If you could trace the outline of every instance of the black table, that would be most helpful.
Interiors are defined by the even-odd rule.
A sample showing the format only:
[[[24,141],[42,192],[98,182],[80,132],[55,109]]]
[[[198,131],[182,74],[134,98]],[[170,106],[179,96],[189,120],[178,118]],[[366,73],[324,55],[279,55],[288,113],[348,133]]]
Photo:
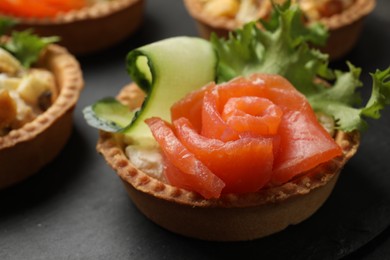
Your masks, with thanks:
[[[125,69],[125,57],[128,51],[138,46],[168,37],[182,35],[197,35],[195,25],[180,0],[148,0],[144,24],[137,33],[124,42],[109,50],[87,57],[79,57],[84,73],[86,85],[76,109],[74,131],[69,142],[61,154],[38,174],[17,186],[0,192],[0,259],[210,259],[229,258],[261,259],[337,259],[344,255],[348,259],[390,259],[390,109],[386,109],[379,121],[369,121],[370,127],[364,134],[359,152],[346,166],[332,195],[321,209],[308,220],[273,236],[249,242],[223,243],[200,241],[173,234],[152,223],[142,215],[132,203],[117,176],[95,151],[97,131],[86,125],[81,112],[82,108],[102,97],[115,95],[121,87],[130,81]],[[378,68],[383,69],[390,65],[390,1],[379,0],[375,12],[366,19],[363,34],[358,44],[345,59],[364,69],[362,79],[367,86],[363,91],[365,97],[369,95],[371,83],[368,73]],[[334,67],[346,69],[345,61],[332,63]]]

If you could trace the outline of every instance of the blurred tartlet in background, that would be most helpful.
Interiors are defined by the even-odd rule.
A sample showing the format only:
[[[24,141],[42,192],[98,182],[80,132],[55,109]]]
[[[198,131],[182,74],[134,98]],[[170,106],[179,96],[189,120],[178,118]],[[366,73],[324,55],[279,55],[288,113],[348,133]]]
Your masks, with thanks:
[[[40,38],[27,31],[13,33],[11,38],[4,36],[0,38],[0,166],[0,189],[16,184],[37,172],[56,157],[64,147],[71,134],[73,127],[73,111],[84,84],[80,67],[76,59],[64,48],[52,43],[59,38],[54,37]],[[0,19],[0,25],[4,22]]]
[[[11,17],[18,21],[16,29],[21,30],[29,28],[33,28],[35,33],[41,36],[46,36],[57,35],[61,39],[60,44],[65,47],[72,53],[78,55],[93,53],[107,48],[123,40],[130,35],[139,27],[142,22],[144,13],[144,0],[74,0],[70,1],[58,0],[47,0],[43,1],[23,0],[14,1],[6,0],[2,0],[0,4],[0,16],[4,16]]]
[[[332,60],[340,58],[349,52],[354,46],[358,40],[362,29],[364,19],[368,14],[372,12],[376,4],[376,0],[293,0],[292,3],[297,3],[301,9],[306,23],[309,25],[316,22],[322,23],[329,30],[329,37],[325,47],[320,47],[322,51],[329,54]],[[227,37],[230,31],[240,27],[247,22],[260,19],[267,19],[272,11],[272,2],[276,4],[283,4],[287,0],[184,0],[185,5],[189,13],[196,22],[199,33],[202,37],[208,39],[213,31],[220,36]]]

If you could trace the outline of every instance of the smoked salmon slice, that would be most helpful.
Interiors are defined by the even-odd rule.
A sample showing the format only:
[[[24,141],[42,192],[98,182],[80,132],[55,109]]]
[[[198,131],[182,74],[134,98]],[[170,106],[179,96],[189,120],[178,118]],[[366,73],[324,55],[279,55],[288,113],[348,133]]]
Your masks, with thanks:
[[[146,120],[146,122],[150,128],[154,136],[159,143],[168,162],[168,171],[164,171],[168,180],[172,185],[190,190],[196,191],[206,198],[218,198],[225,184],[214,174],[185,147],[181,143],[177,138],[168,124],[164,121],[158,118],[151,118]]]
[[[254,74],[246,78],[240,77],[219,85],[211,83],[201,89],[190,94],[172,106],[171,111],[172,126],[166,122],[155,119],[147,121],[154,135],[161,146],[167,160],[167,169],[172,169],[165,174],[172,175],[174,171],[174,182],[181,187],[202,192],[215,197],[217,192],[214,187],[222,187],[221,182],[225,185],[221,193],[237,193],[256,192],[268,184],[277,185],[285,183],[317,166],[338,156],[343,152],[333,139],[319,123],[312,108],[305,97],[292,86],[289,81],[279,75],[261,74]],[[163,133],[158,128],[163,128],[168,132]],[[204,184],[212,179],[212,183]],[[183,177],[183,184],[179,179]]]
[[[232,98],[225,104],[222,114],[223,120],[232,128],[237,131],[251,134],[254,136],[258,135],[259,136],[276,135],[281,121],[282,115],[283,114],[280,108],[267,99],[258,97],[244,96],[246,97]]]
[[[273,140],[270,138],[244,138],[226,142],[216,139],[207,138],[197,133],[191,126],[188,120],[184,118],[180,118],[174,122],[176,134],[181,142],[186,147],[215,174],[225,182],[226,186],[223,192],[241,193],[250,192],[254,192],[262,188],[271,178],[273,162]]]
[[[308,116],[300,112],[294,111],[296,112],[289,112],[285,114],[280,129],[280,134],[281,138],[280,143],[280,150],[274,164],[274,171],[272,181],[275,184],[282,184],[322,163],[326,162],[342,154],[342,150],[334,141],[324,129],[317,121],[315,117]]]
[[[205,93],[215,87],[215,83],[211,81],[211,83],[207,85],[196,91],[190,93],[186,96],[172,105],[171,110],[171,118],[172,122],[179,118],[183,117],[188,119],[196,130],[199,132],[201,131],[202,122],[202,118],[201,114],[202,112],[203,98]]]

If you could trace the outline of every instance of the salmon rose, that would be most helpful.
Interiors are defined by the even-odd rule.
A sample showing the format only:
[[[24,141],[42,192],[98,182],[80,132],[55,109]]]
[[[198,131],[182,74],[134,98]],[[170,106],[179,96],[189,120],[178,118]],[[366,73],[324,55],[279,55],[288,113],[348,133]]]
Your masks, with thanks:
[[[207,198],[217,198],[223,193],[241,193],[256,192],[268,184],[280,185],[341,154],[341,149],[319,123],[310,105],[304,96],[300,93],[284,78],[277,75],[255,74],[247,78],[240,77],[219,85],[212,83],[188,95],[173,105],[171,109],[172,125],[158,118],[151,118],[146,120],[155,138],[160,145],[165,159],[165,176],[171,185],[197,192]]]

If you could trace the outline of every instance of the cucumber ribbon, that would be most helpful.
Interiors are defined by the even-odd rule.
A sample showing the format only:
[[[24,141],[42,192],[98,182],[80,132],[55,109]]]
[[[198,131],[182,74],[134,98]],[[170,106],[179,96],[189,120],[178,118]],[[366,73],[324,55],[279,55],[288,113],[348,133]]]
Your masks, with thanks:
[[[133,81],[145,92],[146,96],[141,108],[135,111],[128,111],[127,107],[121,104],[113,98],[105,98],[84,109],[84,115],[88,123],[93,126],[100,129],[111,132],[120,132],[130,136],[135,141],[140,142],[146,138],[152,138],[150,130],[143,120],[153,116],[158,116],[165,120],[170,120],[170,108],[173,103],[177,101],[188,93],[201,87],[205,84],[214,80],[216,74],[217,60],[216,53],[209,42],[199,38],[181,36],[183,37],[175,37],[160,41],[141,47],[130,52],[127,57],[127,70]],[[117,115],[112,116],[113,112]]]

